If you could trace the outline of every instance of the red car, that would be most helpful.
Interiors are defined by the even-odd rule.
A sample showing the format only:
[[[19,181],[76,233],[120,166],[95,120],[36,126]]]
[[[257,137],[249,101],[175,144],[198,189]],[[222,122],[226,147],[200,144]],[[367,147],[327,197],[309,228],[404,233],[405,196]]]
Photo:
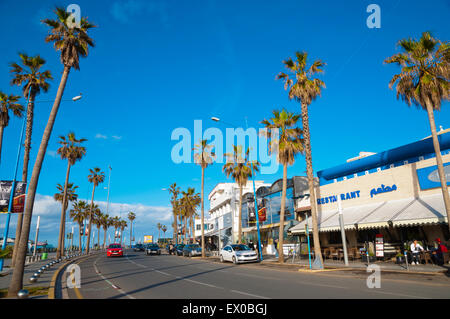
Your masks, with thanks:
[[[107,257],[116,256],[124,257],[123,256],[123,250],[120,244],[114,243],[112,244],[110,244],[107,249]]]

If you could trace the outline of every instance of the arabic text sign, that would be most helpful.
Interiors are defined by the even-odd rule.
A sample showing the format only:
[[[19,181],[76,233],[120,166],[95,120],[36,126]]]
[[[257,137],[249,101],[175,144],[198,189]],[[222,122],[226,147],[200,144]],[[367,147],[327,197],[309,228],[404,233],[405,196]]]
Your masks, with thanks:
[[[437,166],[432,166],[416,170],[419,182],[420,188],[423,190],[434,188],[441,187]],[[448,186],[450,186],[450,163],[444,163],[444,173],[446,177],[446,181]]]
[[[22,213],[24,210],[26,183],[20,182],[16,182],[14,195],[12,209],[12,213]],[[7,213],[8,211],[9,204],[11,193],[12,185],[12,181],[0,181],[0,213]]]
[[[381,187],[375,188],[374,188],[370,191],[370,195],[372,199],[374,195],[377,195],[383,193],[395,191],[397,190],[397,186],[395,184],[391,186],[386,186],[383,184],[381,184]]]

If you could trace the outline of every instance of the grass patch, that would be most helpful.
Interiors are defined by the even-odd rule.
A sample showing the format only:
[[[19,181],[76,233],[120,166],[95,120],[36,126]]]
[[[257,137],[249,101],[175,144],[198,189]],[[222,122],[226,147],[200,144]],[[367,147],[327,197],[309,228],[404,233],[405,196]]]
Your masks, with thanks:
[[[48,293],[49,287],[45,287],[33,286],[32,287],[28,286],[24,286],[24,289],[28,290],[30,296],[34,296],[47,295]],[[0,289],[0,298],[6,298],[8,293],[8,289],[6,288],[4,289]]]

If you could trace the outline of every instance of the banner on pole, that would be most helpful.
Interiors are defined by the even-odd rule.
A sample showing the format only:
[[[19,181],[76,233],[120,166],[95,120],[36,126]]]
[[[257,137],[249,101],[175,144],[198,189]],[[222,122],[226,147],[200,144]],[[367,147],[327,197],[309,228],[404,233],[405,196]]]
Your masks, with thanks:
[[[24,213],[24,207],[26,192],[25,194],[26,188],[26,183],[22,182],[16,182],[12,208],[12,213]],[[12,186],[12,181],[0,181],[0,213],[8,213],[8,210],[11,192]]]

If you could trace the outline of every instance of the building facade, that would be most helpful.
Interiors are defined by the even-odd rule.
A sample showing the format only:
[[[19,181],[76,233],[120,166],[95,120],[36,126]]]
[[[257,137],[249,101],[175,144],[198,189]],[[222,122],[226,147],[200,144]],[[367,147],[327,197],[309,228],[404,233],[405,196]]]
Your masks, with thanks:
[[[380,153],[367,153],[349,160],[344,164],[318,172],[320,184],[316,189],[318,224],[320,234],[321,246],[337,245],[342,244],[339,221],[338,200],[341,201],[346,237],[349,247],[358,247],[368,243],[374,244],[376,238],[383,237],[385,247],[393,247],[391,253],[398,252],[408,242],[418,238],[425,246],[432,247],[437,237],[448,244],[450,237],[441,186],[437,172],[436,159],[431,137]],[[448,185],[450,185],[450,130],[439,131],[439,140]],[[306,213],[300,223],[289,230],[292,235],[304,235],[306,223],[312,229],[311,220]]]

